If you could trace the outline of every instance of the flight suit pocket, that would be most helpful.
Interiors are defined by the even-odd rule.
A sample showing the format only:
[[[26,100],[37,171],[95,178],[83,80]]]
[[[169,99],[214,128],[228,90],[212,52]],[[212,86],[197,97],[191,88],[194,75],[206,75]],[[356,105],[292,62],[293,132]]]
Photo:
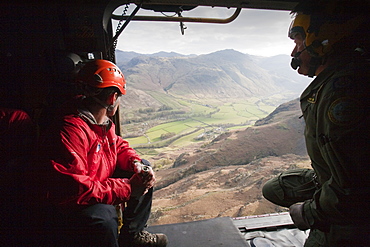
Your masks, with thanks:
[[[284,198],[290,200],[301,202],[310,199],[312,199],[313,195],[316,190],[316,185],[314,179],[314,171],[311,169],[293,169],[282,173],[279,177],[279,181],[280,185],[284,192]]]

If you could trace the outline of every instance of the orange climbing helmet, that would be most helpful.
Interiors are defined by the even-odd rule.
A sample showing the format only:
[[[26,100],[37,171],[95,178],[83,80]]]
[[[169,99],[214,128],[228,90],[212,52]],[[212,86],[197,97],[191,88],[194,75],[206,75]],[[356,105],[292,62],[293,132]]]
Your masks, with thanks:
[[[114,87],[118,88],[121,94],[126,94],[126,82],[123,74],[119,68],[113,63],[107,60],[98,59],[85,63],[78,73],[77,78],[77,82],[86,85],[97,88],[101,88]]]

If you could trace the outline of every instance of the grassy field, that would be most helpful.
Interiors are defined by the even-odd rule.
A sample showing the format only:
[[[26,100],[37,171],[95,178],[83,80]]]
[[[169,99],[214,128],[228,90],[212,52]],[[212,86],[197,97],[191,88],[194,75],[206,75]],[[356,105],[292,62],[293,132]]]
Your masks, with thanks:
[[[138,152],[146,158],[149,158],[162,152],[187,146],[196,143],[208,141],[223,132],[233,129],[242,129],[254,124],[255,121],[266,116],[276,108],[257,99],[251,98],[249,101],[224,103],[216,102],[207,103],[184,99],[179,99],[175,100],[170,96],[165,96],[161,94],[155,94],[151,96],[158,98],[163,104],[170,105],[172,109],[178,110],[179,109],[186,110],[186,114],[182,114],[180,119],[169,119],[165,121],[157,121],[158,124],[151,124],[152,127],[148,128],[140,135],[132,138],[124,137]],[[167,135],[171,136],[168,138],[162,138]]]

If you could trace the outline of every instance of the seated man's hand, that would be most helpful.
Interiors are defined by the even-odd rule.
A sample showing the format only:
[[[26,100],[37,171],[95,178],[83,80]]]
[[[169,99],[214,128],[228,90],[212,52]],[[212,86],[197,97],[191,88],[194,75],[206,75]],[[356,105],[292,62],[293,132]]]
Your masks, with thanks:
[[[149,161],[142,159],[140,163],[140,161],[135,162],[135,165],[134,170],[136,174],[141,174],[142,176],[143,182],[145,185],[147,189],[149,189],[153,187],[156,180],[155,177],[154,172],[151,166],[150,165]]]

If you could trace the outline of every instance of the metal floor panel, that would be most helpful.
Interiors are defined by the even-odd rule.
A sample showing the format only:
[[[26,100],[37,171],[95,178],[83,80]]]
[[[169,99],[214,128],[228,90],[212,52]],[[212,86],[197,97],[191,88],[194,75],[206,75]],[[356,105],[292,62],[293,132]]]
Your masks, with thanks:
[[[257,215],[241,217],[234,218],[233,224],[234,223],[242,232],[245,231],[249,231],[257,229],[264,229],[282,227],[295,227],[293,222],[288,212],[283,212],[285,213],[278,213],[261,215]]]
[[[232,219],[228,217],[220,217],[207,220],[173,224],[150,226],[147,230],[152,233],[165,233],[169,240],[169,245],[166,247],[211,247],[215,246],[230,247],[238,247],[249,246],[244,238],[243,238],[238,229],[234,224]]]
[[[279,213],[259,215],[240,217],[234,218],[233,222],[243,235],[249,246],[252,246],[261,247],[259,246],[268,247],[272,246],[277,247],[303,247],[309,233],[309,230],[305,231],[302,231],[295,227],[288,211],[283,213]]]

